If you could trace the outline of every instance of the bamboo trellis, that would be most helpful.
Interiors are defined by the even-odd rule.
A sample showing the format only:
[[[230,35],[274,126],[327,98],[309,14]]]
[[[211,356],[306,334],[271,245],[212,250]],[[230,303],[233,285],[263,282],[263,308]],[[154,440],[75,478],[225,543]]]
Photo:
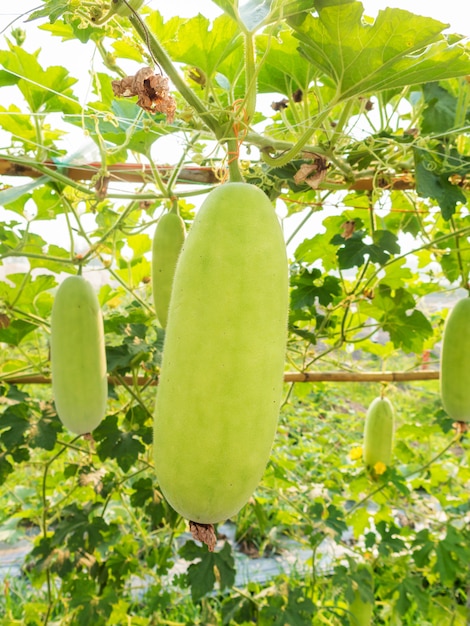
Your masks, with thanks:
[[[420,370],[416,371],[401,372],[393,371],[371,372],[326,371],[308,372],[285,372],[284,381],[289,383],[308,382],[400,382],[439,380],[439,371],[433,370]],[[158,382],[158,377],[139,376],[135,377],[127,375],[121,377],[109,376],[108,380],[111,385],[117,385],[126,384],[131,385],[136,383],[140,386],[156,386]],[[0,381],[12,385],[37,384],[51,384],[51,378],[47,376],[37,375],[11,376],[0,377]]]
[[[305,382],[399,382],[439,380],[439,371],[430,370],[402,372],[391,371],[375,372],[322,371],[312,372],[288,372],[284,374],[284,381],[292,383]],[[61,165],[51,162],[40,163],[11,160],[7,158],[0,158],[0,176],[5,176],[38,178],[49,172],[58,172],[73,181],[91,180],[100,174],[102,165],[99,161],[80,165]],[[408,175],[388,180],[365,178],[349,183],[338,181],[326,181],[331,185],[346,189],[360,191],[368,191],[378,187],[391,190],[415,189],[415,181]],[[108,181],[118,183],[143,183],[152,179],[152,171],[149,165],[133,163],[108,165],[107,170]],[[178,175],[177,182],[199,184],[216,184],[220,180],[213,168],[196,166],[182,168]],[[43,375],[8,376],[0,377],[0,382],[17,385],[22,384],[51,384],[51,378]],[[115,385],[125,384],[158,385],[158,377],[109,376],[109,383]],[[170,177],[174,168],[170,166],[157,166],[160,176],[165,179]]]
[[[51,162],[37,163],[33,161],[29,162],[23,159],[19,162],[5,158],[0,158],[0,176],[12,176],[36,178],[44,175],[47,171],[60,173],[71,180],[76,181],[90,180],[100,175],[102,166],[101,162],[93,162],[81,165],[64,165]],[[349,183],[339,180],[325,181],[326,185],[350,190],[363,191],[370,191],[378,187],[391,190],[415,189],[415,181],[408,175],[389,179],[381,179],[365,178]],[[141,183],[152,180],[152,170],[149,165],[133,163],[107,165],[107,172],[108,182],[121,183]],[[178,182],[182,183],[205,184],[215,184],[220,181],[218,174],[212,167],[195,166],[182,168],[177,177]],[[174,167],[158,165],[157,170],[164,181],[171,176]]]

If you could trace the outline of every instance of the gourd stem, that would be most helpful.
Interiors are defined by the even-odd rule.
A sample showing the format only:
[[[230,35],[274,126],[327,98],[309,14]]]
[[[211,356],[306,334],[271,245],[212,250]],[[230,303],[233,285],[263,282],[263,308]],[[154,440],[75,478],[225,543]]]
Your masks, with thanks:
[[[460,248],[460,242],[459,237],[455,223],[454,218],[450,218],[450,223],[452,230],[455,235],[455,247],[457,256],[457,260],[462,283],[462,287],[468,291],[468,295],[470,296],[470,287],[468,279],[468,275],[465,271]]]
[[[248,123],[251,121],[255,113],[256,107],[256,90],[257,92],[255,65],[255,57],[253,33],[247,31],[245,34],[245,109]]]
[[[227,141],[227,150],[229,157],[228,162],[229,178],[230,182],[245,182],[239,166],[238,153],[238,143],[236,139],[232,138]]]
[[[172,205],[170,211],[168,212],[173,213],[179,216],[179,206],[177,198],[174,198],[172,201]]]

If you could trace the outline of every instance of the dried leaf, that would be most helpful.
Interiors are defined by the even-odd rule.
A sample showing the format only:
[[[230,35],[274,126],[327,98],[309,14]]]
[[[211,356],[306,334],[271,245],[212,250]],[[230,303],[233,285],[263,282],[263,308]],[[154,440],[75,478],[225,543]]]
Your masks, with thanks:
[[[355,221],[353,220],[348,220],[341,225],[343,232],[341,236],[345,239],[349,239],[352,237],[355,230]]]
[[[313,189],[317,189],[326,177],[328,166],[326,160],[317,154],[312,162],[302,164],[294,176],[294,181],[298,184],[303,182],[309,185]]]
[[[279,111],[283,110],[287,108],[289,103],[288,99],[284,98],[283,100],[277,101],[272,102],[271,107],[274,111]]]
[[[8,316],[8,315],[2,313],[1,315],[0,313],[0,328],[8,328],[10,325],[10,319]]]
[[[118,97],[129,97],[138,96],[137,105],[151,113],[164,113],[167,117],[168,124],[173,122],[176,109],[176,104],[175,100],[169,91],[169,83],[167,78],[159,74],[155,74],[152,68],[148,67],[143,67],[135,75],[126,77],[121,80],[112,82],[112,87],[114,95]]]
[[[95,186],[95,190],[98,200],[104,200],[107,194],[110,177],[108,176],[101,176],[96,180]]]

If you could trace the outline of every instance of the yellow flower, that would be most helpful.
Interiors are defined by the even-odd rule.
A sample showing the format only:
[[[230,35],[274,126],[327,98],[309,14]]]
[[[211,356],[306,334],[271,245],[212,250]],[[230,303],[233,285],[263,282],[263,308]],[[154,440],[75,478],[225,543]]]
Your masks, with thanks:
[[[374,471],[376,475],[382,475],[386,470],[387,469],[385,464],[384,463],[379,461],[374,466]]]
[[[354,448],[350,451],[349,456],[352,461],[357,460],[361,458],[363,453],[363,450],[361,446],[359,446]]]

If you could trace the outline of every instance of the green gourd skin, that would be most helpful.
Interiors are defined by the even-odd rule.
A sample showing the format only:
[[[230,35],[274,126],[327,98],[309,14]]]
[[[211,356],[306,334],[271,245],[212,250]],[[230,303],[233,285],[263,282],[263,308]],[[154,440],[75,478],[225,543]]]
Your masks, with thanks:
[[[378,397],[373,400],[368,409],[365,420],[363,454],[364,462],[368,468],[373,468],[377,462],[381,462],[387,467],[391,464],[394,432],[394,409],[389,399],[385,397]]]
[[[233,517],[249,499],[261,479],[269,457],[276,429],[282,391],[287,329],[288,301],[288,271],[285,245],[280,225],[271,202],[261,190],[246,183],[226,183],[210,192],[197,214],[179,257],[174,280],[154,417],[154,456],[157,479],[166,499],[181,516],[201,524],[212,524]]]
[[[102,316],[98,300],[92,285],[82,276],[70,276],[61,283],[54,300],[51,319],[51,353],[52,389],[58,415],[65,427],[75,434],[91,433],[99,424],[105,415],[108,391],[105,346]]]
[[[159,321],[162,327],[166,329],[170,298],[176,265],[186,234],[185,224],[181,217],[174,211],[163,215],[158,221],[152,244],[152,291],[155,310]]]
[[[452,419],[458,422],[470,422],[470,296],[460,300],[456,303],[447,318],[444,328],[440,361],[440,390],[442,403],[445,410]]]

